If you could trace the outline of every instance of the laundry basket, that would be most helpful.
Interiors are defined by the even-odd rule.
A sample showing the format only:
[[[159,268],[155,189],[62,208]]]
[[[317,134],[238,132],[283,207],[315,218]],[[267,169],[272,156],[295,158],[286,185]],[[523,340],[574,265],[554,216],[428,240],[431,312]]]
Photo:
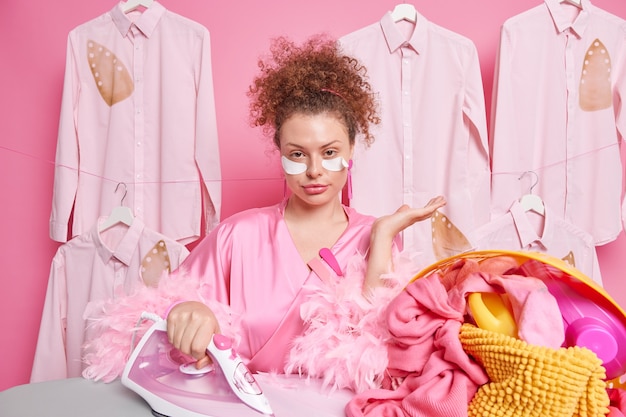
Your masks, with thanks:
[[[606,379],[611,380],[626,373],[626,313],[603,288],[578,270],[562,260],[547,254],[527,251],[485,250],[467,252],[443,259],[429,266],[418,273],[413,280],[425,277],[437,272],[443,273],[462,259],[470,259],[478,262],[495,257],[505,256],[514,259],[522,269],[533,272],[526,275],[541,279],[546,285],[551,294],[555,297],[562,315],[565,332],[564,347],[575,346],[585,347],[597,354],[606,371]]]

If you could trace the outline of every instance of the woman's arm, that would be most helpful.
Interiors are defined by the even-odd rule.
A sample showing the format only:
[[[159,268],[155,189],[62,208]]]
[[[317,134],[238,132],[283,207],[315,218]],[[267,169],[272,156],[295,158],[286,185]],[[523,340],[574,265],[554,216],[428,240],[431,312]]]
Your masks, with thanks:
[[[432,199],[422,208],[412,208],[406,205],[401,206],[395,213],[378,218],[372,226],[368,264],[363,289],[363,294],[368,295],[371,290],[384,284],[380,276],[393,270],[392,259],[392,243],[396,235],[403,230],[419,221],[430,218],[435,211],[446,204],[445,197],[439,196]]]

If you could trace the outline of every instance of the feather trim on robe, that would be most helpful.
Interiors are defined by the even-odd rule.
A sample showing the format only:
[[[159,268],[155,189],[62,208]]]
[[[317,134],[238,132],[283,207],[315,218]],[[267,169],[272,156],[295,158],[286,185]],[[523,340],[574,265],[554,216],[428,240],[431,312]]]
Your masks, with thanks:
[[[362,255],[355,255],[350,262],[343,277],[334,276],[334,281],[317,289],[301,307],[301,316],[306,326],[304,334],[295,339],[287,359],[285,373],[296,373],[312,378],[322,378],[324,388],[332,390],[348,388],[358,393],[373,388],[380,388],[388,362],[386,342],[389,338],[384,313],[390,301],[398,295],[419,269],[403,252],[394,257],[394,272],[382,276],[386,285],[375,289],[367,298],[362,295],[362,288],[367,266],[367,262]]]
[[[221,333],[234,339],[235,347],[239,342],[239,324],[230,307],[217,301],[204,299],[203,295],[212,293],[199,278],[188,276],[184,271],[175,277],[165,276],[161,278],[157,287],[143,287],[133,294],[108,300],[89,303],[85,311],[84,317],[87,321],[86,342],[83,347],[85,368],[82,373],[84,378],[97,381],[110,382],[121,376],[132,349],[132,345],[136,345],[153,323],[149,320],[141,320],[141,313],[148,312],[163,316],[173,304],[183,301],[199,301],[205,303],[214,313],[220,325]]]

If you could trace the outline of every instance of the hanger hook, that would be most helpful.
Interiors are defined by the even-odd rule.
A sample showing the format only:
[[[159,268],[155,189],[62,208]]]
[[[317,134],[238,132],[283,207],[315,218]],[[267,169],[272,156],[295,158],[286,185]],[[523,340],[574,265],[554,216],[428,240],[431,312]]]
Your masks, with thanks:
[[[117,193],[118,190],[121,184],[122,185],[124,186],[124,193],[120,201],[120,205],[124,206],[123,205],[123,202],[127,194],[127,187],[125,183],[123,182],[121,182],[117,184],[117,185],[114,192]]]
[[[532,174],[534,177],[534,181],[530,187],[529,193],[532,194],[533,192],[534,187],[538,184],[539,179],[538,175],[535,171],[529,170],[528,170],[524,172],[518,177],[518,180],[520,180],[527,174]]]

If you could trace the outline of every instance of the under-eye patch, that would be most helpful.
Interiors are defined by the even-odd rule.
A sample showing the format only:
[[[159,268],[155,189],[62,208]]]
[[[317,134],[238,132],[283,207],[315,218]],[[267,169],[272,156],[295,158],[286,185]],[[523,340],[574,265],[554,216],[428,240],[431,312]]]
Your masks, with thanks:
[[[304,173],[307,169],[307,164],[293,161],[284,156],[281,156],[281,163],[284,170],[286,174],[292,175],[296,175]],[[331,159],[325,159],[322,161],[322,165],[326,170],[333,171],[340,171],[349,166],[348,162],[342,157],[339,157]]]
[[[348,162],[342,157],[337,157],[337,158],[325,160],[322,161],[322,166],[326,169],[330,171],[340,171],[349,166]]]
[[[284,156],[281,156],[281,163],[284,170],[286,174],[292,175],[296,175],[304,173],[307,169],[307,164],[293,161]]]

